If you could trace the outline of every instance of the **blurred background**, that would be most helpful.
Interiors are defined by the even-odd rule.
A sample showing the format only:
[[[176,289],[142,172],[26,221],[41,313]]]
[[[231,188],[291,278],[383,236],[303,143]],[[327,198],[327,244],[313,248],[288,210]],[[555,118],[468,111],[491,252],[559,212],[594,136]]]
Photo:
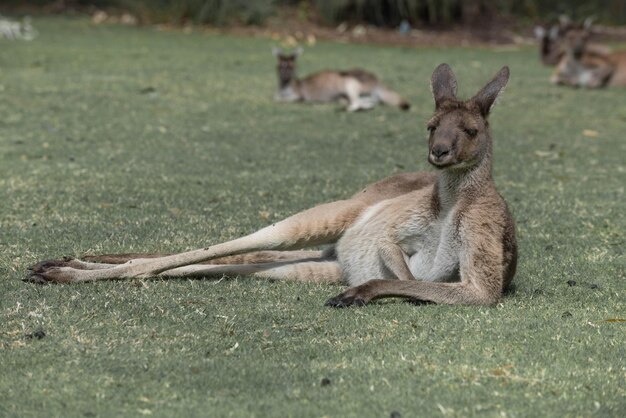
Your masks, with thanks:
[[[607,27],[608,33],[617,33],[610,28],[626,24],[626,0],[569,0],[553,1],[531,0],[273,0],[2,0],[0,7],[0,13],[10,14],[67,13],[98,15],[94,19],[114,21],[122,19],[125,24],[209,25],[225,28],[264,28],[281,32],[298,30],[327,37],[342,36],[359,40],[374,41],[392,31],[405,37],[417,39],[431,31],[460,33],[466,42],[478,41],[500,43],[515,41],[515,35],[529,35],[533,23],[554,21],[561,15],[567,15],[574,20],[582,20],[592,15],[598,25]]]

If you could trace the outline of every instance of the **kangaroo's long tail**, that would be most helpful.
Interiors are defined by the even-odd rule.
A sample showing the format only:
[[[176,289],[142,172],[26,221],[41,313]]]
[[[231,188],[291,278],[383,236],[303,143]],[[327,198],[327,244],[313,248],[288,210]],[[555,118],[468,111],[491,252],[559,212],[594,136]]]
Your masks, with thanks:
[[[411,105],[401,96],[396,92],[387,88],[387,87],[381,84],[376,88],[375,93],[379,98],[382,102],[389,105],[398,107],[403,110],[409,110]]]

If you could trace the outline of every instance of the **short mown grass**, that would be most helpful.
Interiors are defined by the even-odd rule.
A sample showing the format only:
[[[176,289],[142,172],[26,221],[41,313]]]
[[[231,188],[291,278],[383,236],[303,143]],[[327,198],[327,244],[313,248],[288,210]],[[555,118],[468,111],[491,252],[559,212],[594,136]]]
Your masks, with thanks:
[[[270,40],[110,26],[91,26],[86,20],[35,19],[40,35],[34,42],[0,42],[0,416],[166,416],[387,417],[395,410],[403,416],[625,416],[626,408],[625,160],[626,90],[592,91],[561,88],[548,84],[549,70],[539,65],[535,49],[415,49],[323,43],[307,50],[301,61],[301,74],[321,68],[363,66],[379,74],[414,104],[409,114],[385,107],[354,115],[339,111],[337,106],[278,105],[272,101],[275,79]],[[492,116],[495,152],[494,176],[517,221],[520,256],[515,290],[497,307],[414,306],[394,299],[344,311],[325,308],[322,302],[342,289],[336,286],[256,281],[246,277],[230,280],[121,281],[79,285],[41,286],[20,282],[28,266],[40,259],[99,252],[182,251],[237,237],[317,203],[347,197],[366,184],[396,172],[427,169],[425,123],[433,108],[428,79],[440,62],[448,62],[457,74],[461,95],[470,96],[504,64],[511,66],[511,81]]]

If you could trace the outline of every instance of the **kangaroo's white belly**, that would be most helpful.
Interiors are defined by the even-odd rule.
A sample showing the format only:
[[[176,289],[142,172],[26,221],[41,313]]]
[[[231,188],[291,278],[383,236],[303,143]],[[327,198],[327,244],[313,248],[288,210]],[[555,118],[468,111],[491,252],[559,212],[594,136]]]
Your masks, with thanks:
[[[374,279],[396,279],[395,275],[386,267],[381,255],[381,249],[391,242],[399,245],[403,252],[406,263],[415,279],[430,281],[459,281],[459,261],[460,243],[456,232],[455,217],[452,210],[446,217],[433,219],[418,210],[400,225],[395,224],[393,216],[385,210],[389,205],[388,201],[383,201],[366,210],[352,226],[346,231],[336,246],[338,260],[342,267],[346,282],[352,287]]]
[[[447,218],[434,223],[430,227],[428,232],[410,239],[401,246],[406,255],[407,263],[412,274],[417,279],[431,281],[454,281],[459,280],[459,257],[460,245],[455,232],[454,218],[451,213]]]

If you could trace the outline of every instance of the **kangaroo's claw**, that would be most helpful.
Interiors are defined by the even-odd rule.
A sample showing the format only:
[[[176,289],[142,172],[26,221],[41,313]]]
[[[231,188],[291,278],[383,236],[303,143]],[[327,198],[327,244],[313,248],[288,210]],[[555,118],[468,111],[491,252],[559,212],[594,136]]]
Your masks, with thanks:
[[[360,297],[357,292],[354,291],[354,289],[348,289],[348,290],[326,301],[325,306],[328,306],[336,308],[343,308],[351,306],[364,306],[368,303],[364,298]]]
[[[44,279],[44,277],[38,274],[34,273],[26,275],[23,279],[22,277],[22,281],[32,283],[39,284],[43,285],[48,283],[49,282]]]
[[[74,280],[71,274],[72,268],[66,266],[66,262],[59,260],[49,260],[37,264],[31,268],[32,273],[30,273],[22,279],[24,281],[38,284],[53,283],[66,283],[74,281]]]
[[[66,256],[59,260],[45,260],[28,267],[28,270],[32,271],[35,273],[39,273],[55,267],[65,267],[69,266],[71,262],[75,258]]]

